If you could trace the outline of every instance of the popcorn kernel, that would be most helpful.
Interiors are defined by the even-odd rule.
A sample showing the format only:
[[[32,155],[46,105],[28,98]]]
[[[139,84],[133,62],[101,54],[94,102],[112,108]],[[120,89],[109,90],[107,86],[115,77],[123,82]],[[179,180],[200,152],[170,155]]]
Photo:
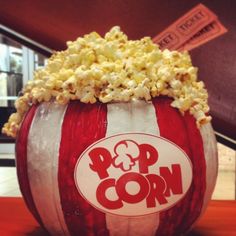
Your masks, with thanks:
[[[205,115],[210,110],[207,101],[208,95],[206,90],[202,81],[197,81],[197,68],[192,66],[190,55],[186,52],[170,51],[167,49],[161,51],[158,45],[152,42],[151,37],[145,37],[140,40],[128,40],[128,38],[117,25],[102,37],[94,32],[78,38],[73,42],[67,42],[68,47],[65,51],[56,52],[49,58],[46,67],[35,71],[34,76],[34,80],[28,82],[23,89],[23,96],[18,98],[15,104],[17,112],[11,115],[8,122],[3,127],[2,132],[10,136],[15,137],[18,131],[24,115],[28,110],[32,104],[53,100],[60,104],[66,104],[71,100],[79,99],[83,103],[94,103],[99,100],[104,103],[113,102],[126,102],[136,99],[143,99],[148,101],[157,96],[163,95],[171,97],[173,101],[171,105],[176,108],[182,113],[188,110],[196,118],[196,122],[198,126],[210,121],[212,117]]]

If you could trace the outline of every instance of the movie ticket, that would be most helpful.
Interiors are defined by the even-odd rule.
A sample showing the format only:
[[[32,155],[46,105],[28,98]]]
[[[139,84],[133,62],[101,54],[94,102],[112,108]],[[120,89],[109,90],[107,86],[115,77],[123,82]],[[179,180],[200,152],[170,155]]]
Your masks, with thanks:
[[[197,33],[188,41],[183,45],[176,50],[182,51],[185,50],[190,50],[199,46],[221,35],[227,32],[228,30],[217,20],[213,22],[206,26]]]
[[[200,4],[199,4],[188,12],[183,16],[176,21],[165,30],[154,38],[153,39],[154,42],[160,45],[160,48],[163,49],[167,48],[171,50],[177,49],[181,46],[207,25],[216,20],[217,16],[206,7],[204,5]]]
[[[170,26],[160,34],[153,38],[153,41],[159,45],[161,49],[167,48],[171,50],[180,50],[178,51],[186,50],[190,50],[197,47],[202,44],[207,42],[212,39],[221,35],[227,32],[227,29],[220,23],[215,14],[202,4],[199,4],[188,12],[183,16],[176,21]]]

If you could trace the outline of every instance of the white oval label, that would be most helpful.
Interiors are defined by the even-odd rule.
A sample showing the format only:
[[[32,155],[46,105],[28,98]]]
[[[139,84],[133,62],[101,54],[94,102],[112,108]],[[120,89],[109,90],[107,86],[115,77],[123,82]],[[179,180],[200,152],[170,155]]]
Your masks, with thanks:
[[[187,192],[192,182],[192,167],[191,162],[185,152],[176,145],[168,140],[157,136],[141,133],[127,133],[112,136],[102,139],[91,145],[82,153],[77,162],[74,175],[77,188],[81,195],[92,205],[96,208],[104,212],[125,216],[139,216],[153,213],[168,209],[182,199]]]

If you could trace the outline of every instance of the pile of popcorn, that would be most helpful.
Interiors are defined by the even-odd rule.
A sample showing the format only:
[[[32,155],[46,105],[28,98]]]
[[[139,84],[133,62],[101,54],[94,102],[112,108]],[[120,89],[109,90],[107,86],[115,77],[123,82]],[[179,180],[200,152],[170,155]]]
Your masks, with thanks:
[[[84,103],[94,103],[98,101],[103,103],[114,102],[126,102],[137,99],[143,99],[148,101],[155,97],[163,95],[173,98],[172,106],[179,109],[182,114],[188,110],[195,117],[198,126],[209,121],[212,117],[205,115],[209,110],[207,103],[208,95],[203,82],[197,80],[197,68],[192,66],[191,59],[187,52],[170,51],[166,49],[162,52],[158,46],[152,42],[151,38],[145,37],[140,40],[128,40],[127,36],[116,26],[111,29],[103,38],[98,33],[93,32],[77,39],[75,42],[67,42],[68,48],[64,51],[56,52],[48,61],[46,67],[35,72],[33,81],[28,81],[23,90],[23,95],[16,100],[15,105],[17,112],[11,115],[8,122],[3,126],[3,133],[15,137],[25,114],[32,105],[43,102],[53,101],[60,104],[66,104],[71,100],[79,100]]]

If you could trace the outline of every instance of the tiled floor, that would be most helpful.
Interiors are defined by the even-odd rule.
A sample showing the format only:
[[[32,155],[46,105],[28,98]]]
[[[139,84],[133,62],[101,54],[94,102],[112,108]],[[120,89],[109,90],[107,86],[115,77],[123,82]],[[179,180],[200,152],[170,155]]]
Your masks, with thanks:
[[[219,156],[219,172],[216,187],[212,199],[235,199],[235,179],[236,181],[235,172],[235,165],[236,167],[235,161],[236,155],[235,151],[226,147],[221,144],[218,144]],[[14,167],[0,167],[0,196],[22,196],[19,189],[17,180],[16,171]],[[0,158],[14,158],[14,155],[2,155],[1,153]]]
[[[12,167],[0,167],[0,196],[21,196],[20,190],[19,190],[17,178],[16,173],[16,169]]]
[[[236,199],[236,177],[235,173],[236,169],[236,151],[229,148],[223,145],[218,143],[218,149],[219,163],[218,176],[216,185],[215,190],[212,197],[214,199],[224,199],[231,200]]]

